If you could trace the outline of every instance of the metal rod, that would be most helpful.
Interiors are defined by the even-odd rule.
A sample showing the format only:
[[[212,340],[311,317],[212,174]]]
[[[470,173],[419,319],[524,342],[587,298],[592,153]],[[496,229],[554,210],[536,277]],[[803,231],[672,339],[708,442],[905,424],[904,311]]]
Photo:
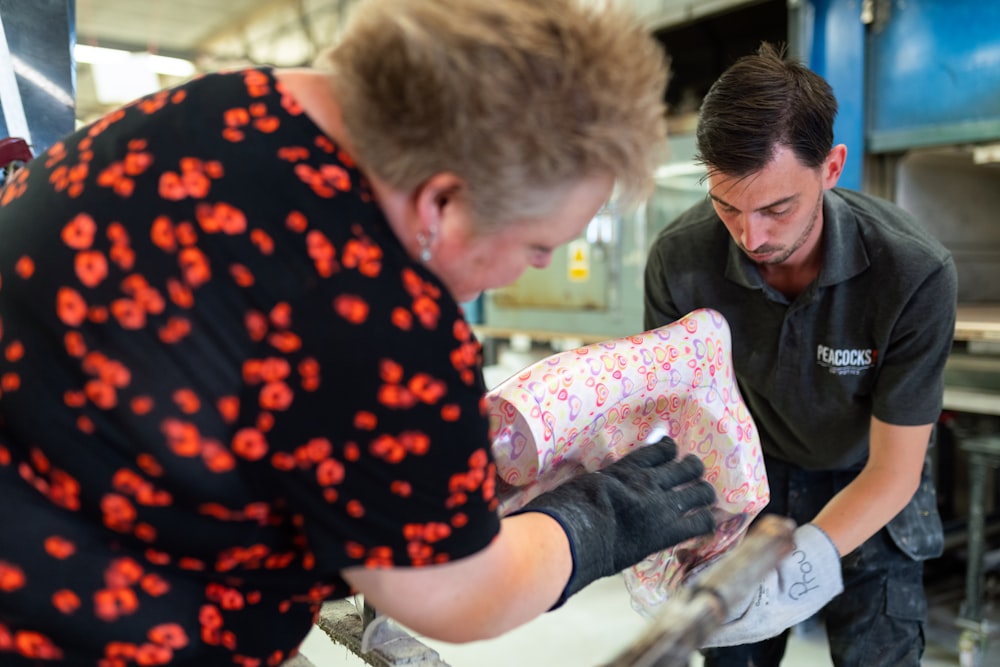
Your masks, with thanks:
[[[691,656],[725,620],[729,609],[752,593],[766,574],[794,549],[793,533],[795,528],[794,520],[767,514],[755,524],[741,543],[709,567],[693,586],[676,591],[667,601],[640,638],[605,667],[687,667]]]

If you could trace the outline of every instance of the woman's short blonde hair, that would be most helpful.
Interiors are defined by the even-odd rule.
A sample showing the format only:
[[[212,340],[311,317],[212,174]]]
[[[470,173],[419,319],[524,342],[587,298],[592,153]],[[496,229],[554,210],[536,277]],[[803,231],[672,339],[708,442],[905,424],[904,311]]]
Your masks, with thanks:
[[[334,85],[358,162],[393,187],[409,192],[437,172],[451,171],[466,180],[475,221],[483,231],[512,221],[546,214],[552,193],[586,176],[609,173],[616,178],[619,203],[636,203],[648,194],[665,142],[666,56],[651,34],[620,0],[361,0],[341,40],[323,58],[333,69]]]

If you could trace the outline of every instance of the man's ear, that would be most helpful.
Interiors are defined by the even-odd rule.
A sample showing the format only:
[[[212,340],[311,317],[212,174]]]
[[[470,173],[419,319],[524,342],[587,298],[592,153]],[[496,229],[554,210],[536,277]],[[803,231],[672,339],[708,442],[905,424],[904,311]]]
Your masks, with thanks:
[[[828,189],[835,187],[843,171],[846,160],[847,148],[845,144],[836,144],[830,151],[822,166],[823,188]]]

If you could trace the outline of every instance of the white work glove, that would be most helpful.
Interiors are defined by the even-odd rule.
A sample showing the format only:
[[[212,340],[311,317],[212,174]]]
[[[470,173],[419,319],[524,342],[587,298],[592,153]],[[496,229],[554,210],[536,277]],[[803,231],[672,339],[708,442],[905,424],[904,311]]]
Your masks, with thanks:
[[[703,648],[750,644],[776,636],[786,629],[811,617],[843,590],[840,557],[836,548],[826,533],[816,525],[810,523],[800,526],[794,533],[795,550],[781,561],[765,578],[750,597],[731,611],[728,621],[709,637]]]

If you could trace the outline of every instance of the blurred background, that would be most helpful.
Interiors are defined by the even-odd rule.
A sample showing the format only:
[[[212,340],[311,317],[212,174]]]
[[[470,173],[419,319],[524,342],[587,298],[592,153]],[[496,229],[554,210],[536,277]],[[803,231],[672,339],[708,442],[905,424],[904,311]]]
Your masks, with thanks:
[[[637,210],[621,211],[612,203],[543,270],[531,270],[516,283],[464,305],[485,348],[487,382],[492,386],[539,358],[564,350],[642,330],[642,272],[650,240],[679,213],[704,196],[703,171],[694,161],[694,131],[700,100],[716,77],[739,56],[752,52],[764,40],[787,45],[789,53],[831,81],[840,103],[835,140],[848,146],[848,163],[840,185],[880,195],[913,212],[953,253],[959,270],[959,319],[934,454],[941,512],[946,524],[946,555],[927,566],[936,664],[1000,664],[1000,649],[989,650],[994,638],[1000,559],[1000,327],[1000,15],[1000,1],[967,0],[617,0],[633,5],[671,58],[672,79],[665,93],[670,133],[669,159],[658,169],[656,193]],[[337,36],[357,0],[0,0],[0,140],[3,174],[27,158],[24,147],[36,156],[65,134],[121,104],[202,73],[247,65],[301,66],[310,64]],[[606,621],[624,601],[583,597],[577,606]],[[561,631],[545,626],[525,641],[536,644]],[[822,646],[822,634],[805,628],[800,636]],[[483,655],[519,650],[503,644],[485,648]],[[588,623],[575,615],[566,623],[582,631]],[[827,665],[814,655],[800,664]],[[461,664],[487,665],[485,656]],[[597,623],[620,634],[618,625]]]

